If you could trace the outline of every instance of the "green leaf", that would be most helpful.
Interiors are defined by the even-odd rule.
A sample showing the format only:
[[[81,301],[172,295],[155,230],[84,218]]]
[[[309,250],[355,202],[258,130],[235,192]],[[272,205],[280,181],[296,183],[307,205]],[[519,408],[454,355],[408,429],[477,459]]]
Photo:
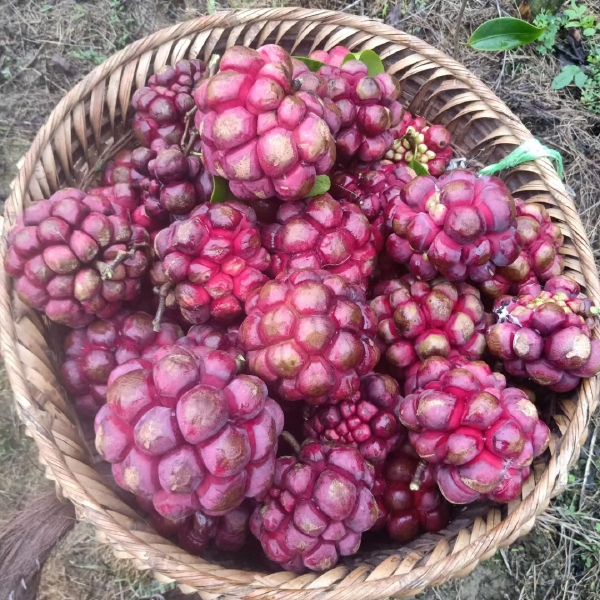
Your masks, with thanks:
[[[46,12],[52,9],[53,7],[50,5],[46,4],[45,6],[44,4],[40,10],[40,12]]]
[[[467,44],[477,50],[488,51],[503,51],[519,47],[537,40],[542,34],[545,28],[539,28],[519,19],[508,17],[502,17],[485,22],[475,30]]]
[[[429,172],[427,166],[413,159],[408,165],[418,176],[429,175]]]
[[[596,29],[592,27],[591,27],[583,30],[583,35],[588,36],[592,36],[596,33]]]
[[[231,198],[231,193],[229,189],[228,181],[221,177],[213,176],[213,191],[210,199],[210,203],[221,203],[225,202]]]
[[[310,191],[305,197],[311,197],[323,194],[329,191],[331,184],[330,178],[326,175],[320,175],[316,177],[315,183]]]
[[[574,78],[574,82],[577,87],[581,89],[585,84],[588,78],[588,77],[584,72],[580,70],[579,73],[576,74]]]
[[[308,57],[300,56],[294,56],[292,57],[304,63],[308,67],[311,72],[315,72],[319,70],[323,66],[325,66],[325,63],[312,59]]]
[[[580,68],[576,65],[566,65],[561,71],[554,79],[552,83],[551,88],[555,90],[562,89],[572,83],[575,76],[579,71],[580,73]]]
[[[351,60],[358,60],[364,63],[368,69],[368,74],[371,78],[385,72],[385,68],[381,59],[373,50],[368,49],[358,53],[350,53],[345,56],[341,64],[343,64]]]

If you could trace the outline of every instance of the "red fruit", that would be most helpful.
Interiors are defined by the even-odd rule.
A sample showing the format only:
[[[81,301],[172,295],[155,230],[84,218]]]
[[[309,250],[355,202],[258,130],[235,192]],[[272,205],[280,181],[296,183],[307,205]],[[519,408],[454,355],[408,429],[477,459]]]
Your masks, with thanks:
[[[476,288],[463,284],[458,288],[446,281],[432,286],[409,275],[396,280],[382,282],[375,287],[375,293],[381,294],[370,302],[379,320],[378,329],[378,338],[386,348],[386,360],[402,378],[408,378],[421,362],[432,356],[449,357],[457,354],[475,360],[480,359],[485,350],[485,332],[488,321]]]
[[[301,447],[297,457],[283,457],[277,460],[274,483],[262,502],[258,505],[251,518],[251,531],[259,540],[268,558],[290,571],[301,572],[306,570],[321,571],[330,569],[337,563],[339,556],[348,556],[356,553],[360,545],[361,533],[371,528],[378,519],[378,507],[371,491],[374,475],[372,466],[364,460],[357,450],[348,446],[307,441]]]
[[[115,214],[115,206],[105,197],[86,194],[79,190],[68,188],[60,191],[47,200],[40,200],[26,210],[9,235],[9,248],[5,258],[5,269],[15,280],[15,290],[24,303],[44,313],[52,320],[73,328],[86,327],[95,317],[109,318],[117,313],[123,301],[137,299],[141,288],[141,278],[148,266],[148,234],[143,228],[132,224],[126,212],[121,216]]]
[[[270,267],[270,255],[261,245],[260,235],[255,227],[256,218],[253,210],[235,201],[219,204],[204,204],[193,210],[188,219],[175,222],[156,237],[154,246],[159,259],[154,265],[150,273],[154,285],[161,288],[161,294],[166,296],[166,307],[171,308],[178,307],[189,322],[199,324],[204,323],[211,317],[220,321],[232,321],[243,314],[242,304],[251,291],[263,285],[268,279],[263,273]]]
[[[263,379],[285,400],[304,400],[311,404],[335,403],[345,400],[356,400],[359,396],[359,377],[373,370],[381,355],[374,341],[376,322],[375,313],[366,305],[364,293],[358,288],[351,286],[341,277],[321,270],[303,269],[281,274],[248,296],[245,307],[247,316],[239,330],[240,342],[247,352],[250,371]]]
[[[579,284],[565,276],[548,279],[543,290],[534,295],[526,294],[515,297],[500,297],[495,301],[494,312],[498,322],[489,329],[486,335],[487,344],[492,354],[502,359],[507,373],[519,378],[529,378],[539,384],[558,392],[570,391],[578,386],[582,377],[592,377],[600,371],[600,341],[592,339],[591,330],[594,324],[591,317],[599,311],[590,300],[581,295]]]
[[[159,333],[153,331],[152,316],[142,312],[119,311],[114,317],[104,320],[95,320],[85,328],[71,332],[65,339],[64,348],[66,359],[61,367],[62,381],[74,400],[76,407],[83,413],[93,415],[106,403],[106,388],[109,377],[114,368],[132,359],[140,359],[147,360],[153,357],[161,347],[173,344],[184,335],[180,327],[174,323],[164,322]]]
[[[438,375],[433,381],[429,376],[432,370],[428,362],[437,360],[432,358],[418,369],[413,391],[400,404],[399,419],[410,431],[410,441],[421,459],[436,465],[436,479],[445,498],[455,504],[469,503],[483,497],[502,502],[508,502],[520,494],[522,482],[529,476],[532,459],[542,453],[547,447],[550,436],[549,428],[538,418],[537,410],[523,391],[517,388],[507,388],[504,376],[493,372],[484,362],[448,361],[444,368],[434,368]]]
[[[195,89],[193,96],[198,109],[195,120],[200,136],[204,164],[211,174],[223,177],[230,181],[230,189],[237,198],[244,200],[264,199],[275,196],[283,200],[295,200],[305,197],[313,186],[317,175],[327,173],[335,160],[335,145],[325,118],[325,105],[317,96],[303,92],[295,92],[292,83],[292,60],[288,53],[280,46],[268,45],[256,50],[237,45],[226,50],[220,62],[220,72],[206,80]]]
[[[372,229],[368,220],[356,206],[348,203],[339,203],[327,193],[301,202],[287,203],[281,206],[277,214],[277,223],[264,227],[262,233],[263,245],[272,253],[272,271],[275,275],[291,269],[302,268],[322,269],[341,276],[350,284],[358,284],[366,287],[375,267],[377,256]]]
[[[452,157],[451,134],[443,125],[430,125],[420,117],[414,118],[409,112],[405,112],[400,123],[392,129],[395,140],[390,150],[386,153],[385,158],[397,164],[409,164],[413,161],[420,163],[426,167],[432,176],[441,176],[444,172],[446,167]]]
[[[184,59],[177,62],[175,66],[165,65],[158,70],[149,78],[147,86],[138,89],[134,94],[132,100],[132,105],[135,111],[133,121],[133,132],[139,143],[149,148],[152,142],[157,139],[163,140],[169,144],[179,144],[185,129],[185,115],[194,108],[192,91],[205,72],[206,66],[202,61]]]
[[[387,204],[386,211],[386,224],[390,234],[385,245],[389,254],[400,262],[408,262],[411,274],[423,280],[433,279],[438,273],[451,281],[465,281],[468,277],[479,283],[491,279],[495,268],[509,265],[517,259],[520,251],[520,241],[515,224],[515,203],[508,189],[498,178],[487,176],[478,177],[467,171],[455,170],[436,181],[432,176],[418,177],[407,183],[400,194]]]
[[[335,441],[356,447],[364,458],[374,464],[384,463],[387,454],[404,441],[406,433],[404,427],[399,424],[397,417],[397,408],[401,399],[398,383],[391,376],[372,373],[361,378],[360,398],[356,401],[344,401],[336,405],[315,407],[311,409],[308,419],[305,423],[305,430],[307,437],[323,441]]]
[[[165,518],[178,521],[200,510],[209,515],[223,515],[237,508],[246,497],[262,497],[272,483],[278,436],[283,426],[283,416],[277,404],[268,397],[265,384],[255,376],[237,375],[236,361],[229,353],[204,347],[185,348],[179,345],[165,347],[146,360],[132,360],[121,365],[121,372],[108,383],[107,404],[97,415],[95,425],[97,450],[102,457],[112,462],[120,476],[116,481],[128,491],[151,500],[156,510]]]

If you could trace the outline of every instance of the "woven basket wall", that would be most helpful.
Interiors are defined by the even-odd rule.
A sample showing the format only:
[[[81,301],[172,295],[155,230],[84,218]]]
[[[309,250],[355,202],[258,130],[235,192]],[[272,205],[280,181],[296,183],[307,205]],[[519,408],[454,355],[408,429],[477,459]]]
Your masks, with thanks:
[[[500,547],[507,546],[532,528],[536,516],[547,508],[550,499],[565,488],[569,468],[578,457],[598,395],[598,379],[586,380],[576,392],[552,399],[543,415],[553,432],[549,453],[534,465],[533,475],[524,486],[522,498],[506,506],[460,510],[449,528],[436,535],[428,534],[406,547],[368,545],[327,573],[298,576],[290,573],[242,570],[243,557],[208,560],[191,556],[156,534],[111,488],[95,468],[97,461],[83,438],[69,400],[56,377],[63,331],[20,304],[3,269],[0,278],[0,312],[2,351],[19,415],[37,444],[47,475],[75,505],[79,516],[96,526],[100,540],[110,544],[118,557],[133,560],[140,569],[150,569],[161,582],[177,582],[185,593],[199,591],[202,598],[310,599],[367,600],[411,596],[425,588],[468,573]],[[102,163],[128,135],[129,104],[132,95],[158,67],[185,57],[205,59],[235,43],[253,47],[277,42],[297,56],[343,44],[353,50],[374,49],[402,84],[401,100],[409,110],[451,130],[456,154],[487,164],[499,160],[532,135],[486,86],[459,64],[422,41],[375,21],[335,12],[291,8],[250,10],[217,14],[164,29],[125,48],[89,74],[63,98],[39,132],[20,168],[6,206],[0,253],[0,265],[6,251],[6,235],[24,209],[34,200],[49,197],[58,187],[91,182]],[[544,204],[565,235],[564,255],[567,272],[582,285],[587,294],[600,302],[600,285],[589,242],[573,203],[550,163],[545,159],[527,163],[503,175],[514,196]]]

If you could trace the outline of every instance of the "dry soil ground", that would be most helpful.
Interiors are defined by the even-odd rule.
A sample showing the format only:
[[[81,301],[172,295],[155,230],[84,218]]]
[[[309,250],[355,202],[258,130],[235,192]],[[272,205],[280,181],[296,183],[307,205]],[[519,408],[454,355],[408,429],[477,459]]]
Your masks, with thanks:
[[[5,198],[18,161],[54,104],[86,73],[122,46],[163,26],[214,10],[214,6],[190,0],[89,0],[0,0],[0,200]],[[588,443],[565,491],[529,535],[481,566],[468,577],[422,594],[426,600],[535,600],[600,598],[600,507],[596,490],[599,483],[600,452],[597,445]],[[481,55],[460,44],[456,56],[491,87],[544,143],[559,150],[565,158],[566,181],[573,192],[598,257],[600,253],[598,220],[600,193],[600,117],[583,109],[574,94],[550,91],[550,82],[560,68],[554,56],[541,57],[530,47],[503,54]],[[96,541],[91,527],[79,523],[57,547],[43,569],[38,597],[44,600],[88,600],[174,598],[177,594],[116,559]],[[3,370],[0,374],[0,524],[25,505],[29,499],[50,488],[37,461],[37,453],[12,410],[11,393]],[[337,9],[375,17],[423,38],[452,55],[459,0],[399,0],[397,4],[383,0],[370,1],[310,0],[302,4]],[[482,21],[500,15],[516,15],[516,5],[504,0],[470,0],[457,33],[462,43]],[[219,7],[283,6],[275,0],[232,0]],[[589,476],[584,483],[583,476],[589,458]],[[600,6],[588,4],[598,15]]]

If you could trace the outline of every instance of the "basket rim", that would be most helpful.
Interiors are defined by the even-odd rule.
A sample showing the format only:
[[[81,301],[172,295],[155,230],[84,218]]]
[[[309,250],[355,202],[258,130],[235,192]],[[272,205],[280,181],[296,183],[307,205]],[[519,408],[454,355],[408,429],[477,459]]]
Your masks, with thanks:
[[[50,141],[75,106],[90,95],[95,87],[117,69],[164,44],[207,30],[225,30],[251,23],[270,21],[306,21],[331,24],[371,34],[374,38],[369,47],[391,42],[407,48],[447,70],[485,101],[498,120],[509,126],[514,136],[522,143],[533,135],[491,90],[462,65],[420,39],[374,20],[332,11],[293,8],[226,11],[180,23],[158,31],[127,46],[90,72],[63,97],[38,132],[20,167],[5,205],[0,260],[0,342],[18,413],[35,441],[48,470],[47,476],[57,481],[63,492],[77,507],[79,515],[91,522],[125,553],[139,560],[165,579],[183,584],[189,591],[204,590],[210,593],[293,598],[361,598],[374,600],[392,595],[412,595],[431,584],[438,584],[467,570],[520,532],[531,527],[536,515],[545,510],[550,498],[564,489],[569,466],[579,455],[582,437],[597,402],[598,377],[584,381],[578,391],[579,401],[574,405],[572,418],[555,451],[533,491],[516,506],[505,519],[474,541],[465,540],[451,553],[404,572],[398,572],[399,560],[383,569],[380,564],[365,580],[343,573],[348,568],[342,567],[313,577],[302,583],[300,577],[279,577],[250,572],[227,570],[200,560],[206,572],[192,571],[184,559],[174,558],[151,546],[115,518],[112,512],[99,504],[73,474],[48,425],[49,416],[30,391],[18,343],[24,332],[19,332],[11,295],[12,283],[3,266],[8,232],[23,209],[29,183],[46,151],[52,152]],[[545,158],[532,161],[532,166],[558,204],[573,232],[573,242],[578,252],[588,293],[600,301],[600,283],[588,240],[574,205],[549,160]]]

